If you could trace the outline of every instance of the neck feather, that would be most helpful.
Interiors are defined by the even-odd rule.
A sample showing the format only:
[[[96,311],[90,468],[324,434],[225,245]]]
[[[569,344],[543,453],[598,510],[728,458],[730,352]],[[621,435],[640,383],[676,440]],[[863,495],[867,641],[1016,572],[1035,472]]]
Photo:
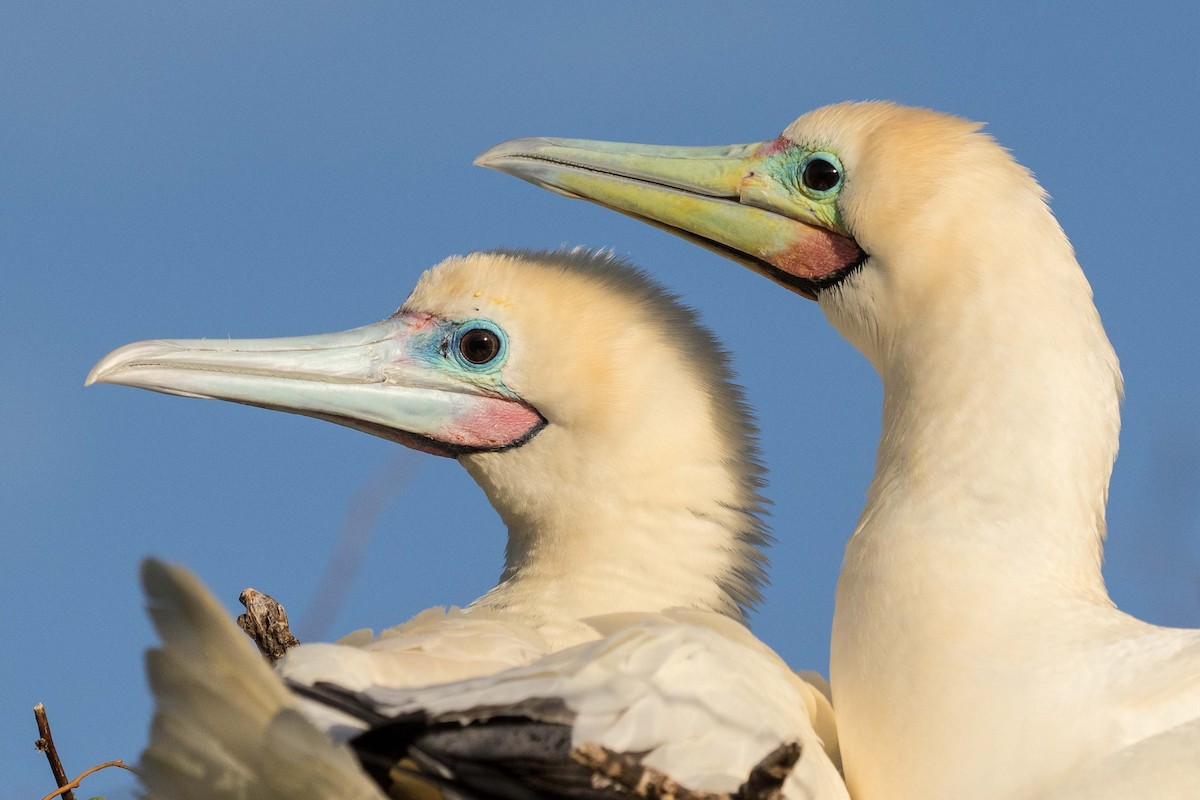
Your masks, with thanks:
[[[939,289],[923,299],[920,312],[892,316],[898,320],[885,345],[867,348],[883,379],[885,393],[882,438],[867,505],[847,554],[845,575],[863,572],[878,575],[880,569],[917,570],[907,580],[947,582],[976,597],[991,596],[1012,606],[1014,597],[1054,593],[1098,599],[1106,597],[1100,570],[1108,482],[1117,447],[1121,382],[1116,358],[1102,328],[1088,286],[1057,224],[1046,210],[1027,227],[1028,240],[988,249],[975,242],[956,262]]]
[[[729,382],[722,360],[673,375],[666,362],[647,371],[668,377],[653,390],[639,393],[637,413],[625,412],[620,424],[586,432],[552,423],[527,445],[508,452],[476,455],[463,460],[509,528],[505,568],[499,585],[476,603],[538,627],[563,645],[579,633],[579,619],[617,612],[654,612],[674,607],[710,610],[744,621],[765,582],[766,557],[762,551],[769,540],[763,521],[762,470],[757,457],[756,433],[739,389]]]

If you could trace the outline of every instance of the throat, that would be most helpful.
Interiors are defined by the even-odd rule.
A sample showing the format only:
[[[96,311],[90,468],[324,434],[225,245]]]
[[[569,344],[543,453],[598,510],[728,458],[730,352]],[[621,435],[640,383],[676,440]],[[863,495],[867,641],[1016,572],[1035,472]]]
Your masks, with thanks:
[[[1100,571],[1107,489],[1119,433],[1120,376],[1115,357],[1100,324],[1085,283],[1078,293],[1015,298],[1011,309],[993,297],[987,309],[947,312],[914,322],[899,346],[878,364],[884,383],[884,419],[876,470],[862,518],[849,547],[843,581],[883,579],[896,592],[907,581],[940,604],[955,596],[1014,609],[1018,598],[1072,597],[1091,601],[1107,598]]]
[[[573,489],[568,473],[560,473],[553,492],[520,492],[523,502],[493,502],[509,529],[505,568],[498,585],[472,605],[496,610],[509,619],[537,627],[557,648],[595,637],[581,619],[623,612],[651,613],[677,607],[714,611],[742,621],[758,597],[765,559],[760,550],[767,538],[758,515],[760,502],[751,477],[740,475],[727,464],[712,460],[678,463],[665,473],[654,469],[616,481],[586,480]],[[490,496],[501,488],[481,481]]]

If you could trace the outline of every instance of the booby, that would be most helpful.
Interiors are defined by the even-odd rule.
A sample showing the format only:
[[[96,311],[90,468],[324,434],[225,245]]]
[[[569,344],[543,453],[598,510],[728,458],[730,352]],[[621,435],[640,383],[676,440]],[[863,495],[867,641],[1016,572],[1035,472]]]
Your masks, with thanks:
[[[431,610],[371,641],[300,645],[279,662],[281,676],[298,685],[332,684],[384,715],[396,705],[388,691],[470,678],[533,662],[526,674],[491,678],[509,689],[486,704],[497,708],[519,687],[531,696],[555,690],[580,701],[568,708],[578,736],[645,755],[646,762],[706,788],[735,786],[771,747],[795,739],[804,749],[789,798],[821,786],[820,798],[845,796],[836,767],[836,736],[826,698],[755,641],[742,624],[763,580],[765,534],[754,424],[718,343],[677,300],[628,264],[607,254],[575,250],[552,253],[481,253],[449,259],[423,275],[405,304],[388,320],[337,334],[264,340],[156,340],[123,346],[100,361],[87,379],[188,396],[215,398],[318,417],[459,460],[479,483],[509,529],[505,568],[500,584],[462,611]],[[238,638],[195,580],[149,564],[143,577],[165,647],[149,664],[159,710],[146,760],[151,789],[186,796],[221,777],[238,791],[281,792],[287,783],[272,784],[261,747],[252,760],[225,746],[226,728],[266,736],[282,724],[280,748],[314,749],[313,765],[342,764],[331,743],[297,721],[298,700],[281,700],[279,679],[226,652]],[[738,680],[751,663],[748,687],[764,686],[758,702],[699,707],[692,693]],[[302,706],[322,730],[350,738],[362,730],[363,722],[311,702]],[[251,708],[230,699],[207,702],[236,662],[241,693],[271,699]],[[660,718],[649,709],[676,710],[692,723],[681,729],[643,723]],[[597,722],[590,714],[598,702],[621,715]],[[754,721],[774,713],[779,724],[756,730]],[[486,698],[486,681],[471,697]],[[193,731],[197,743],[172,731]],[[693,766],[702,752],[707,772]],[[475,705],[456,708],[463,720]]]
[[[602,638],[550,654],[529,665],[461,681],[422,687],[371,686],[356,692],[330,681],[291,687],[313,701],[302,707],[192,573],[149,558],[141,568],[149,609],[164,644],[146,655],[156,709],[140,773],[151,795],[184,800],[295,800],[379,800],[384,797],[437,797],[430,789],[446,789],[445,797],[484,798],[586,797],[595,800],[627,798],[632,786],[598,780],[594,767],[577,758],[585,747],[601,747],[669,777],[692,792],[731,793],[782,745],[798,745],[798,759],[781,781],[783,800],[849,800],[840,773],[822,745],[834,741],[828,703],[740,623],[714,612],[674,609],[658,614],[617,614],[592,621]],[[313,707],[344,709],[348,723],[320,730],[313,724]]]
[[[974,122],[926,110],[870,101],[831,106],[803,115],[771,141],[722,147],[670,147],[547,138],[513,140],[489,150],[476,161],[565,195],[587,199],[684,236],[817,301],[827,318],[878,370],[884,387],[883,430],[867,502],[847,548],[839,582],[832,643],[831,681],[848,787],[855,798],[1192,797],[1200,793],[1200,631],[1155,627],[1115,609],[1101,575],[1106,495],[1117,448],[1122,378],[1083,273],[1036,180]]]
[[[493,618],[532,628],[537,636],[520,644],[522,650],[560,649],[596,635],[581,619],[602,614],[681,607],[709,610],[744,620],[765,580],[762,475],[754,423],[718,342],[682,304],[631,266],[609,254],[573,250],[554,253],[480,253],[448,259],[423,275],[402,307],[387,320],[340,333],[264,340],[154,340],[124,345],[97,362],[86,382],[120,384],[185,396],[221,399],[316,417],[386,438],[428,453],[456,458],[479,484],[509,530],[500,584],[450,618],[434,612],[414,619],[408,632],[416,637],[467,626],[467,636],[480,636],[471,619]],[[391,633],[373,646],[394,648]]]

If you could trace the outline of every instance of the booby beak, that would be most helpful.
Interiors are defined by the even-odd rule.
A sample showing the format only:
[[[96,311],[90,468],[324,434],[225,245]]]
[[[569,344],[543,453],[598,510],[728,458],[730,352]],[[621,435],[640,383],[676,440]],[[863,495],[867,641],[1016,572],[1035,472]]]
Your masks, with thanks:
[[[474,452],[503,450],[526,442],[546,424],[540,414],[506,389],[495,374],[477,373],[457,367],[445,354],[446,322],[426,314],[401,313],[385,321],[338,333],[284,338],[229,340],[156,340],[131,343],[111,352],[95,365],[84,382],[119,384],[188,397],[218,399],[319,418],[367,432],[425,452],[454,457]]]
[[[676,147],[572,139],[528,138],[512,140],[491,148],[476,159],[475,164],[505,172],[565,196],[588,200],[667,230],[748,267],[813,300],[820,288],[833,284],[864,260],[865,255],[827,206],[810,202],[794,190],[795,171],[788,162],[795,161],[795,144],[782,138],[767,142],[713,147]]]

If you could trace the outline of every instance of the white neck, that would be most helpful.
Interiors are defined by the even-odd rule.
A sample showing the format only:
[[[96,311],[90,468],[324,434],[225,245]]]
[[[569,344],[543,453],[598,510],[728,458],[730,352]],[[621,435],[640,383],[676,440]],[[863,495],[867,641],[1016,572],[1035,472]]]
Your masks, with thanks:
[[[1100,571],[1106,495],[1119,425],[1117,384],[1107,352],[1089,352],[1066,330],[1054,325],[1040,331],[1014,316],[994,330],[974,330],[955,340],[913,342],[900,367],[884,373],[884,415],[877,467],[861,525],[851,545],[850,555],[866,554],[874,537],[886,537],[893,549],[900,534],[954,562],[948,578],[966,580],[970,591],[996,590],[1000,603],[1010,602],[1012,592],[1066,592],[1094,599],[1104,593]],[[976,321],[996,320],[983,313]]]
[[[860,524],[848,548],[844,575],[893,569],[897,580],[944,581],[979,599],[990,595],[1000,608],[1011,607],[1014,596],[1060,595],[1097,600],[1106,597],[1100,570],[1108,482],[1117,447],[1121,385],[1118,365],[1091,299],[1091,291],[1050,211],[1038,200],[989,222],[974,222],[969,247],[937,256],[953,264],[953,271],[939,276],[940,285],[919,299],[919,308],[893,309],[871,339],[847,333],[874,362],[884,382],[883,426],[876,469]],[[897,553],[930,560],[916,573]],[[839,325],[842,312],[833,303],[829,313]],[[921,263],[905,263],[903,270],[919,270]]]
[[[629,491],[556,492],[556,508],[540,510],[536,521],[521,519],[520,512],[503,514],[510,530],[505,569],[500,584],[476,603],[481,606],[503,610],[509,616],[539,627],[559,647],[581,630],[578,619],[625,611],[649,612],[675,607],[706,609],[742,618],[732,585],[741,555],[736,550],[738,523],[744,528],[749,519],[700,496],[682,502],[678,491],[663,492],[663,482],[653,475],[630,475]],[[698,487],[723,476],[706,476],[702,468],[692,472]],[[591,502],[598,493],[604,501]]]
[[[462,461],[480,484],[509,529],[505,568],[499,585],[474,604],[502,611],[511,618],[537,627],[557,647],[595,636],[579,619],[617,612],[653,612],[675,607],[710,610],[744,620],[764,580],[766,534],[761,521],[761,468],[757,465],[755,435],[738,393],[722,381],[700,380],[693,374],[671,374],[671,366],[650,362],[645,371],[665,375],[665,379],[638,397],[637,414],[619,410],[617,424],[586,432],[552,423],[528,444],[509,452],[474,455]]]
[[[1091,726],[1090,705],[1077,671],[1092,658],[1085,643],[1115,616],[1101,577],[1104,510],[1119,428],[1120,374],[1082,274],[1057,224],[1039,201],[974,217],[969,235],[943,229],[942,248],[891,255],[910,261],[869,264],[840,293],[821,300],[832,321],[873,361],[884,383],[883,427],[875,476],[857,529],[849,542],[838,588],[831,653],[831,676],[843,747],[853,791],[866,798],[993,796],[945,777],[944,764],[958,764],[955,774],[998,787],[989,791],[1007,797],[1020,782],[1015,769],[1035,780],[1069,767],[1089,733],[1063,733],[1073,724]],[[1070,717],[1059,732],[1064,745],[1042,741],[1028,729],[1027,707]],[[932,273],[930,284],[889,292],[887,282]],[[870,329],[853,323],[869,316],[879,323]],[[863,313],[863,301],[880,305]]]

